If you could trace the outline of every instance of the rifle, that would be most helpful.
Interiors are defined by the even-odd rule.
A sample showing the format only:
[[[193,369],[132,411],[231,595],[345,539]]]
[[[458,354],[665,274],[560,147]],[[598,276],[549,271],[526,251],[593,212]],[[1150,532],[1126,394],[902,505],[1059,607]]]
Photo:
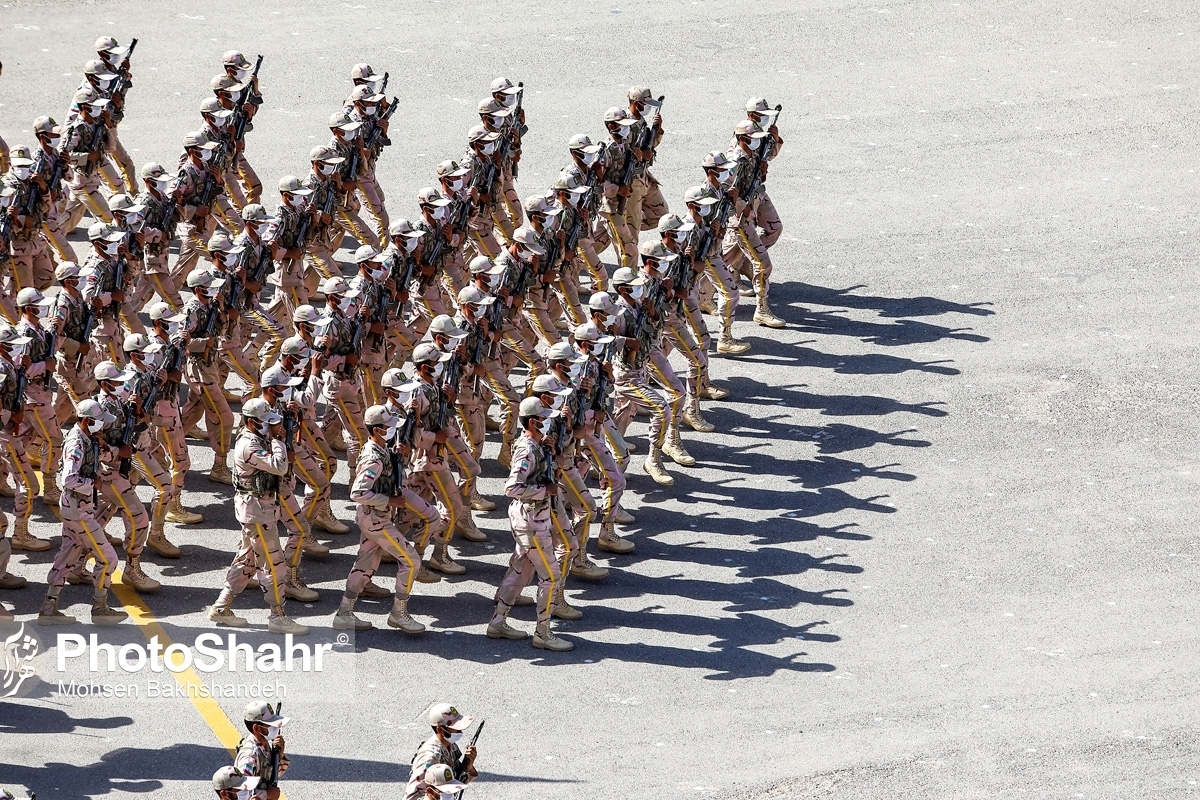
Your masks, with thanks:
[[[208,312],[199,338],[211,338],[214,334],[219,313],[217,298],[214,297],[208,308]]]
[[[131,445],[134,431],[135,421],[134,411],[135,407],[133,403],[129,403],[124,406],[125,418],[121,435],[120,446],[123,448]],[[132,456],[122,458],[119,467],[119,471],[122,477],[128,478],[132,467]]]
[[[377,93],[380,94],[386,94],[386,91],[389,79],[389,74],[386,70]]]
[[[750,175],[746,176],[744,188],[739,187],[738,196],[748,205],[752,203],[761,187],[763,166],[769,158],[774,146],[774,141],[772,138],[770,147],[763,145],[755,154],[753,165]],[[783,106],[779,103],[776,107],[776,120]]]
[[[11,234],[13,217],[11,208],[5,210],[4,216],[0,219],[0,244],[2,248],[0,251],[7,255],[8,253],[8,246],[11,241]]]
[[[125,258],[118,256],[115,267],[113,271],[113,279],[111,285],[107,289],[110,294],[119,292],[123,293],[123,285],[127,263]]]
[[[65,161],[65,152],[55,152],[55,167],[47,187],[47,196],[53,198],[57,192],[63,176]],[[36,184],[31,183],[24,211],[24,216],[31,216],[41,199]],[[39,156],[46,152],[41,150]],[[0,239],[7,239],[6,235]]]
[[[251,94],[256,79],[264,57],[259,54],[251,74],[245,84],[240,96],[237,101],[233,117],[233,140],[234,146],[244,138],[246,126],[249,120],[249,116],[246,112],[246,106]]]
[[[455,352],[449,361],[438,390],[439,392],[434,422],[434,431],[439,432],[445,429],[449,424],[453,404],[445,391],[445,386],[450,386],[453,391],[457,392],[461,371],[462,363]]]
[[[402,291],[406,291],[411,282],[416,263],[414,259],[408,257],[401,250],[397,250],[395,258],[389,271],[389,278],[396,284],[396,295],[381,296],[380,301],[372,317],[372,323],[385,323],[392,304]],[[372,337],[372,343],[376,348],[384,339],[386,334],[374,333]],[[403,316],[404,310],[403,303],[397,309],[398,316]],[[403,263],[403,272],[397,275],[401,263]]]
[[[381,123],[386,122],[394,113],[399,105],[397,96],[382,115],[377,118],[371,117],[371,128],[364,137],[363,148],[372,153],[376,153],[375,149],[378,145],[380,153],[386,144],[390,144],[390,140],[386,142],[379,142],[383,134]],[[357,171],[359,152],[356,148],[352,161],[353,168],[348,173],[353,176]]]
[[[454,771],[454,776],[456,780],[463,781],[467,778],[467,770],[465,764],[457,764]],[[479,724],[474,734],[466,749],[474,748],[485,724],[487,720],[482,720]],[[460,797],[465,790],[459,793]]]
[[[272,788],[278,786],[281,754],[280,749],[276,747],[272,744],[270,751],[271,776],[269,781],[261,783],[259,788],[264,788],[262,783],[266,784],[265,788]],[[281,700],[273,710],[278,715],[281,705]]]
[[[16,434],[19,428],[23,414],[23,408],[26,388],[27,384],[26,371],[26,367],[18,367],[16,377],[16,387],[14,394],[13,406],[10,410],[11,414],[10,421],[10,428],[12,433]]]
[[[524,133],[527,132],[527,126],[521,124],[520,119],[520,114],[522,109],[523,97],[523,82],[518,82],[518,87],[520,90],[517,94],[517,99],[512,114],[510,118],[513,122],[512,129],[515,135],[512,139],[512,143],[519,149]],[[512,163],[512,175],[515,180],[518,175],[518,162]],[[507,152],[508,148],[505,148],[503,155],[507,158]]]
[[[292,452],[295,448],[298,425],[298,420],[295,414],[283,407],[281,415],[284,432],[284,440],[285,446],[288,452]]]
[[[634,175],[634,168],[639,161],[635,155],[633,150],[652,150],[655,132],[655,125],[644,120],[644,130],[636,142],[631,142],[627,150],[626,158],[623,164],[619,184],[620,188],[631,187]],[[655,103],[646,103],[655,109],[653,116],[657,119],[665,96],[660,96]],[[621,196],[618,201],[618,212],[624,213],[627,200],[627,196]],[[647,166],[653,162],[653,156],[646,162]]]
[[[119,77],[110,94],[112,98],[120,98],[122,102],[125,94],[130,86],[129,71],[122,66],[119,71]],[[124,60],[129,62],[138,43],[138,38],[133,38]]]
[[[99,436],[88,434],[91,439],[92,447],[92,457],[93,473],[91,477],[93,485],[92,495],[93,507],[98,506],[98,489],[97,484],[99,480],[98,472],[99,458]]]
[[[85,305],[85,315],[82,330],[82,335],[79,343],[81,347],[88,343],[95,323],[95,309],[90,303]],[[82,351],[78,353],[75,364],[75,369],[77,373],[81,368],[86,354]]]

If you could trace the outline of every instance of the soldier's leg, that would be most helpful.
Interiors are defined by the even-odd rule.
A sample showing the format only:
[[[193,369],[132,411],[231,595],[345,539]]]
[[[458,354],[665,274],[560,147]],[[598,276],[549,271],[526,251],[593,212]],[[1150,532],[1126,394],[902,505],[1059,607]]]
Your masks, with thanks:
[[[223,193],[217,195],[213,202],[211,215],[226,231],[232,237],[240,233],[244,228],[244,222],[228,196]]]
[[[136,195],[139,190],[140,182],[138,177],[139,173],[118,134],[116,126],[108,128],[109,142],[108,158],[119,169],[124,185],[116,191],[127,193],[132,196]]]
[[[210,215],[181,224],[179,228],[180,243],[179,256],[170,273],[175,286],[185,285],[187,275],[194,269],[202,255],[207,255],[207,243],[216,229],[216,221],[213,215]]]
[[[261,203],[263,187],[261,180],[243,153],[239,153],[235,162],[237,174],[245,191],[247,203]]]
[[[272,616],[282,616],[285,600],[283,592],[283,584],[286,568],[282,550],[280,546],[277,523],[243,523],[243,529],[249,528],[252,538],[257,576],[266,601],[272,607]]]
[[[248,200],[243,192],[238,175],[232,164],[229,170],[225,171],[223,184],[226,196],[235,210],[239,212],[248,204]]]
[[[38,488],[37,478],[30,466],[23,439],[6,433],[0,441],[3,441],[5,460],[16,489],[14,504],[14,532],[12,538],[12,549],[21,551],[40,552],[50,549],[50,543],[35,537],[27,530]]]
[[[759,193],[758,205],[756,213],[756,220],[757,228],[761,231],[760,236],[763,245],[768,248],[773,247],[780,237],[783,231],[782,222],[772,201],[765,191]]]
[[[359,193],[362,205],[366,209],[374,224],[374,228],[381,245],[386,246],[388,231],[390,224],[382,193],[379,189],[373,168],[370,173],[359,181]]]
[[[646,187],[641,199],[640,208],[641,223],[639,230],[644,231],[655,230],[661,218],[669,212],[667,203],[662,193],[660,184],[648,170],[643,177],[646,182]]]

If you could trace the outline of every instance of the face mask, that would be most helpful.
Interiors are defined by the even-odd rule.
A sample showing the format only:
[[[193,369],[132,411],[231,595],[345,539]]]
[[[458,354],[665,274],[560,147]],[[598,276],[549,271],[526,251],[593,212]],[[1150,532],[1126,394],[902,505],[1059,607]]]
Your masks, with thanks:
[[[202,149],[199,151],[200,155],[200,159],[202,163],[207,163],[212,159],[213,155],[213,151],[205,149]]]
[[[463,737],[463,732],[459,731],[454,731],[447,737],[451,743],[458,743]]]
[[[698,204],[696,207],[701,217],[707,217],[711,215],[714,211],[714,207],[712,204],[702,205]]]
[[[235,77],[239,82],[243,82],[249,73],[247,69],[237,68],[235,71]]]
[[[87,423],[87,428],[88,432],[93,434],[98,433],[102,429],[104,424],[102,420],[93,420],[89,419]]]
[[[112,391],[112,395],[119,400],[124,401],[128,400],[132,393],[132,391],[128,384],[121,384]]]
[[[317,167],[318,173],[322,176],[329,176],[334,170],[334,165],[324,162],[318,162]]]
[[[10,352],[10,360],[14,361],[28,354],[28,345],[23,344],[21,345],[12,345]]]
[[[355,129],[351,131],[342,131],[345,141],[350,142],[354,141],[358,138],[360,129]]]
[[[179,332],[180,328],[180,324],[177,322],[169,322],[167,325],[166,332],[168,337],[173,336]]]
[[[491,155],[495,150],[495,142],[491,141],[486,143],[482,146],[481,151],[483,155]]]
[[[507,108],[511,108],[515,106],[517,97],[517,94],[503,94],[499,102]]]
[[[607,315],[604,320],[605,327],[614,325],[618,318],[614,315]]]
[[[598,343],[594,345],[590,355],[598,359],[603,359],[606,348],[607,345]]]
[[[153,179],[154,188],[161,194],[166,194],[169,192],[171,184],[171,179],[165,178]]]
[[[582,156],[582,160],[584,164],[590,166],[596,163],[598,159],[598,153],[584,153]]]
[[[411,254],[416,250],[420,239],[416,237],[402,237],[402,245],[405,252]]]
[[[56,150],[60,147],[61,141],[61,136],[55,136],[57,137],[52,137],[47,140],[47,143],[51,150]]]
[[[125,216],[125,227],[130,230],[136,232],[142,230],[144,223],[144,219],[141,214],[136,213]]]
[[[398,424],[390,424],[385,428],[384,437],[385,441],[393,441],[398,431]]]
[[[355,306],[351,298],[343,297],[337,301],[337,307],[343,314],[350,315]]]
[[[433,371],[433,378],[435,381],[441,378],[444,371],[444,363],[439,361],[435,365]]]
[[[554,425],[554,420],[550,416],[539,421],[538,428],[542,435],[545,436],[549,435]]]
[[[362,114],[368,117],[372,117],[376,115],[378,108],[374,105],[362,106]]]
[[[97,81],[98,87],[101,91],[107,91],[113,86],[115,79],[101,79]]]
[[[387,272],[386,268],[382,266],[378,266],[369,270],[369,275],[374,282],[381,282],[385,279]]]
[[[556,395],[552,404],[552,410],[558,410],[562,408],[565,404],[566,400],[566,395]]]
[[[634,301],[639,301],[643,298],[644,294],[644,285],[638,285],[633,287],[631,295]]]
[[[25,180],[29,178],[31,173],[31,167],[20,166],[22,167],[14,167],[13,170],[16,177],[21,180]]]
[[[288,206],[294,209],[300,209],[303,205],[303,197],[298,195],[290,195],[287,200]]]
[[[440,221],[445,218],[447,211],[447,206],[441,206],[439,207],[434,207],[430,210],[429,215],[434,221]]]
[[[159,368],[162,364],[162,352],[155,352],[151,353],[146,353],[142,356],[147,369],[153,370]]]
[[[202,290],[204,296],[208,298],[212,299],[217,297],[220,291],[219,287],[204,287]]]
[[[286,403],[291,402],[293,398],[294,394],[294,387],[288,386],[284,390],[281,396],[281,402]]]
[[[629,137],[630,127],[617,126],[614,130],[610,131],[614,139],[619,142],[624,142]]]
[[[211,126],[217,129],[224,129],[228,124],[228,117],[209,117],[208,119]]]
[[[120,248],[120,242],[110,242],[103,245],[103,249],[106,255],[112,256],[117,254]]]
[[[50,308],[46,305],[37,305],[33,307],[38,320],[43,319],[49,316]]]
[[[569,369],[569,375],[572,382],[577,381],[583,369],[584,363],[581,361],[572,363]]]
[[[463,179],[459,178],[454,178],[449,181],[450,190],[456,192],[462,189],[464,183]]]
[[[718,182],[723,185],[728,183],[732,175],[732,169],[724,169],[717,173],[716,177]]]
[[[237,253],[230,252],[222,254],[221,258],[222,262],[225,267],[235,267],[238,265],[241,254]]]

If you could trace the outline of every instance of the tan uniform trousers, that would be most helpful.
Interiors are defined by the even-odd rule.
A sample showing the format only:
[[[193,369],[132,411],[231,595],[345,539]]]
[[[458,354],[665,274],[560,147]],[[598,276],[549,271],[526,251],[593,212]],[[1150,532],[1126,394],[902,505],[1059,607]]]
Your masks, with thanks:
[[[640,175],[636,176],[633,180],[626,208],[627,223],[636,236],[637,232],[653,230],[657,227],[659,220],[670,211],[657,181],[648,169]]]
[[[83,567],[89,557],[95,558],[96,566],[91,575],[96,596],[104,595],[111,583],[112,576],[119,564],[115,549],[104,534],[103,525],[97,517],[91,496],[83,497],[70,491],[62,492],[60,512],[62,519],[62,541],[46,579],[49,586],[48,596],[57,598],[69,574]]]
[[[224,396],[223,389],[219,382],[219,367],[215,360],[206,361],[189,355],[185,369],[189,390],[189,398],[181,413],[181,422],[185,432],[190,430],[204,416],[209,443],[218,459],[223,459],[229,452],[234,421],[232,412]]]
[[[616,429],[623,438],[631,421],[639,409],[644,409],[650,413],[649,435],[652,447],[657,450],[661,449],[667,432],[667,417],[668,407],[661,394],[651,387],[646,379],[645,370],[650,368],[648,363],[644,368],[617,371],[615,384],[614,421]]]
[[[384,553],[391,555],[398,562],[395,589],[397,600],[411,595],[412,586],[421,564],[421,558],[412,544],[400,532],[392,521],[389,509],[377,509],[359,504],[356,514],[356,522],[360,531],[360,537],[357,555],[347,580],[345,594],[351,598],[357,598],[377,571]]]
[[[129,479],[120,475],[115,461],[111,473],[105,476],[100,495],[101,506],[99,517],[103,528],[117,513],[121,514],[126,533],[123,546],[128,557],[140,556],[149,534],[150,520],[146,509],[138,497]]]
[[[496,600],[510,607],[514,605],[522,591],[536,574],[538,581],[536,613],[538,624],[549,622],[556,591],[563,578],[561,554],[564,544],[556,533],[548,501],[542,501],[543,505],[534,512],[525,516],[526,524],[513,531],[515,546],[508,568],[496,592]],[[510,507],[510,521],[515,516]]]
[[[241,523],[241,537],[238,549],[226,576],[224,593],[236,595],[244,591],[252,578],[257,578],[268,605],[275,607],[283,605],[284,601],[281,585],[286,576],[285,560],[280,545],[277,521],[263,523]]]

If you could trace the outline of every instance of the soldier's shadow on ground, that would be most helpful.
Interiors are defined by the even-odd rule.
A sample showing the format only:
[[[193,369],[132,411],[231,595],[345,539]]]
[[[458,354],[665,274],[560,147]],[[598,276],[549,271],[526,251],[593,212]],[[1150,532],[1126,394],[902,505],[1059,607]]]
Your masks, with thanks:
[[[211,787],[204,778],[231,762],[230,753],[221,747],[186,744],[177,744],[158,749],[120,748],[108,752],[97,762],[83,766],[51,761],[42,766],[0,763],[0,777],[6,785],[24,786],[44,797],[75,800],[106,796],[114,792],[148,794],[162,792],[165,781],[182,781],[194,785],[201,779],[205,785],[196,795],[211,796]],[[342,783],[351,775],[356,782],[402,785],[408,781],[409,765],[401,763],[352,758],[340,758],[297,752],[292,754],[292,765],[283,781],[283,788],[300,781]],[[572,783],[568,780],[549,780],[526,776],[482,773],[481,782]]]

